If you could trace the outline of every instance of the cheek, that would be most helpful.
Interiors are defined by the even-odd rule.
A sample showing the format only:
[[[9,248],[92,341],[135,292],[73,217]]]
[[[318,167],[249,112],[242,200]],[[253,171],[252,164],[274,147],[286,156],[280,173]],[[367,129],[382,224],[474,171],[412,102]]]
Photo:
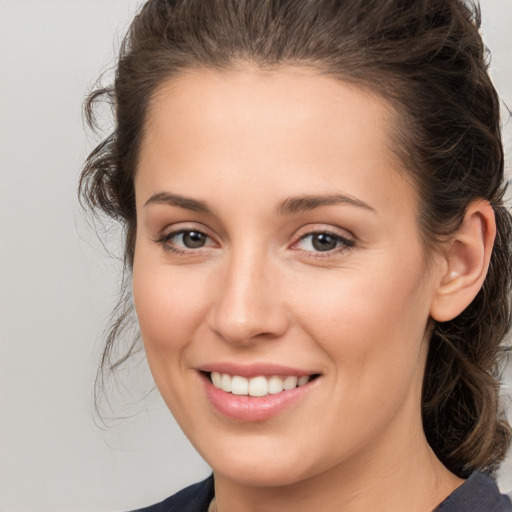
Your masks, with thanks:
[[[191,390],[187,385],[190,369],[186,356],[187,350],[199,327],[204,316],[205,287],[201,278],[196,273],[193,277],[186,267],[170,267],[154,256],[150,250],[146,252],[142,249],[137,252],[134,262],[132,279],[133,297],[141,334],[148,363],[155,383],[167,405],[183,428],[187,430],[187,421],[183,411],[188,410]]]
[[[203,279],[196,273],[192,276],[186,267],[170,267],[154,260],[153,256],[140,250],[137,254],[134,262],[132,284],[134,302],[143,341],[151,365],[154,353],[171,355],[176,353],[187,344],[202,318],[205,288]]]
[[[428,289],[425,285],[424,270],[412,257],[413,264],[391,260],[382,265],[375,264],[365,269],[351,269],[347,273],[329,281],[324,287],[305,287],[310,290],[323,290],[316,293],[304,295],[297,309],[302,320],[303,326],[325,351],[340,374],[343,385],[351,384],[351,389],[367,390],[372,396],[376,391],[375,386],[393,386],[410,380],[417,369],[429,311]],[[353,386],[356,381],[360,386]]]

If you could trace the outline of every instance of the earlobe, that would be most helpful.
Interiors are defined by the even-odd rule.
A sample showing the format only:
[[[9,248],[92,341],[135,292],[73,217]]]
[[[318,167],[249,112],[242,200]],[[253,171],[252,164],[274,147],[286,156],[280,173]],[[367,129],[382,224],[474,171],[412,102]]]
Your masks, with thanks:
[[[433,319],[440,322],[449,321],[461,313],[472,301],[479,291],[486,277],[496,233],[495,219],[493,209],[487,201],[479,200],[470,204],[466,213],[461,227],[444,248],[442,270],[434,298],[432,302],[430,314]]]

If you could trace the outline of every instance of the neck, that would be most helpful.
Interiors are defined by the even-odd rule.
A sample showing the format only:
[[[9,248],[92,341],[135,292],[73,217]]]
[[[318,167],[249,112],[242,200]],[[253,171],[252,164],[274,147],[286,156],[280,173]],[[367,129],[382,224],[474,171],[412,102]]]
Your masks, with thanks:
[[[217,512],[310,512],[317,509],[326,512],[366,512],[370,510],[392,510],[396,512],[430,512],[463,482],[445,468],[435,456],[424,437],[420,424],[413,435],[409,435],[409,442],[404,443],[404,439],[399,437],[393,443],[388,439],[382,439],[379,446],[373,446],[364,454],[359,453],[356,457],[324,472],[284,487],[263,487],[241,484],[214,472]]]

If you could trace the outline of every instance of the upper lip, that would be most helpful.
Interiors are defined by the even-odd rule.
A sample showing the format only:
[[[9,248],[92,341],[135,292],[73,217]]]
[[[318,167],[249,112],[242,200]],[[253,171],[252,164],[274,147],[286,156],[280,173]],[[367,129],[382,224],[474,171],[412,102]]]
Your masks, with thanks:
[[[240,376],[248,378],[259,376],[271,376],[275,375],[290,376],[296,376],[298,377],[318,374],[319,372],[305,370],[277,364],[269,363],[262,363],[240,364],[229,362],[218,362],[201,365],[197,370],[208,373],[215,372]]]

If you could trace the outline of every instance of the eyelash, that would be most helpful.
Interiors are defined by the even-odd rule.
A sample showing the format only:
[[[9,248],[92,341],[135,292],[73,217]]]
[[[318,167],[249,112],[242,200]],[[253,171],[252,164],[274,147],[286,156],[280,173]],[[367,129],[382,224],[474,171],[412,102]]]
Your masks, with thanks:
[[[344,237],[337,233],[326,230],[314,230],[316,231],[311,231],[301,236],[294,244],[295,245],[309,237],[312,237],[316,235],[326,235],[334,239],[337,245],[334,249],[325,251],[304,250],[298,249],[307,259],[319,259],[333,257],[351,249],[356,245],[354,241]]]
[[[182,235],[188,233],[197,233],[203,236],[208,239],[211,239],[208,234],[203,231],[199,229],[185,228],[186,229],[181,229],[164,234],[154,241],[161,245],[164,250],[170,252],[179,256],[192,256],[197,254],[203,247],[196,249],[191,248],[181,249],[169,244],[170,240],[179,235]]]
[[[354,241],[344,237],[337,233],[326,230],[314,230],[303,235],[292,245],[295,245],[308,238],[317,235],[326,235],[332,238],[338,246],[331,250],[321,251],[298,249],[294,249],[301,252],[303,256],[309,259],[319,259],[328,258],[354,248],[355,243]],[[161,245],[164,250],[180,256],[191,256],[198,255],[204,246],[195,249],[191,248],[181,249],[169,244],[170,240],[179,235],[190,233],[197,233],[208,239],[212,239],[209,235],[200,229],[181,229],[164,234],[154,241]]]

